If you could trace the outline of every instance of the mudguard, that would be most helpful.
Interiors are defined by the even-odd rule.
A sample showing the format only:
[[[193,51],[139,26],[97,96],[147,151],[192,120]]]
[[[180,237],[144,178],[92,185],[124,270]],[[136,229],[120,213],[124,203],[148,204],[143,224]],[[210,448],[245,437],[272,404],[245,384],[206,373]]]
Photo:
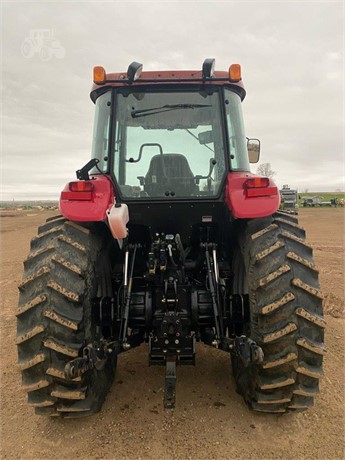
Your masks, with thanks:
[[[234,217],[242,219],[249,218],[258,218],[271,215],[279,209],[280,201],[280,195],[277,186],[271,178],[268,178],[267,185],[268,186],[249,189],[246,184],[249,179],[261,178],[260,177],[249,172],[233,172],[228,174],[226,183],[225,194],[225,201],[229,209]],[[256,194],[251,195],[253,189]]]
[[[70,192],[70,183],[66,185],[61,193],[59,206],[61,214],[68,220],[83,222],[96,222],[105,220],[107,217],[106,211],[115,203],[115,199],[113,187],[109,179],[105,176],[98,175],[93,177],[90,180],[93,186],[92,192],[85,198],[85,192]]]

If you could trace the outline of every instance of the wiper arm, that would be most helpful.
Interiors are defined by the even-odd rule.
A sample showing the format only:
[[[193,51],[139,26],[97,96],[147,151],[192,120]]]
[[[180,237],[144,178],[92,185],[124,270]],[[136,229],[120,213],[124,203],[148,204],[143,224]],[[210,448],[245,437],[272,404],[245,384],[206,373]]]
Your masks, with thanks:
[[[131,113],[132,118],[136,118],[146,116],[152,115],[173,110],[182,109],[189,109],[200,108],[211,107],[211,105],[207,104],[168,104],[163,106],[146,109],[138,110],[132,110]]]

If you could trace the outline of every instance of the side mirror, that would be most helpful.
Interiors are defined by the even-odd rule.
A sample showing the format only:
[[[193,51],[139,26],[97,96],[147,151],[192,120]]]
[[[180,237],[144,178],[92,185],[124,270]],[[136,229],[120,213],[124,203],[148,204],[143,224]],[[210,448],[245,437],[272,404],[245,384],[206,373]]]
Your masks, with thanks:
[[[259,161],[260,155],[260,140],[258,139],[253,138],[251,139],[247,138],[247,147],[249,159],[250,164],[251,163],[256,163]]]

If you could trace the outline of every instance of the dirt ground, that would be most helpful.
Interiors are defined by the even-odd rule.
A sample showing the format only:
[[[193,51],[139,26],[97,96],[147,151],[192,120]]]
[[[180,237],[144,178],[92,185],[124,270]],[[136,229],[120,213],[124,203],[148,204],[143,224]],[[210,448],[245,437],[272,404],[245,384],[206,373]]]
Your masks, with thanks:
[[[120,357],[115,381],[101,412],[89,418],[70,420],[36,416],[26,402],[26,396],[21,387],[21,377],[16,365],[15,331],[16,327],[15,313],[18,299],[17,286],[22,276],[22,262],[29,250],[29,241],[36,233],[37,226],[54,213],[48,211],[14,214],[10,217],[1,217],[1,292],[2,296],[1,319],[1,458],[8,459],[236,459],[344,459],[344,211],[340,209],[302,209],[299,216],[301,224],[306,228],[309,242],[314,246],[315,260],[320,270],[321,286],[325,296],[327,352],[324,367],[325,376],[321,381],[321,392],[314,407],[305,413],[282,415],[255,414],[249,411],[236,391],[228,356],[217,350],[198,345],[196,367],[178,367],[177,405],[175,410],[164,410],[162,406],[164,368],[148,367],[146,346],[133,350]]]

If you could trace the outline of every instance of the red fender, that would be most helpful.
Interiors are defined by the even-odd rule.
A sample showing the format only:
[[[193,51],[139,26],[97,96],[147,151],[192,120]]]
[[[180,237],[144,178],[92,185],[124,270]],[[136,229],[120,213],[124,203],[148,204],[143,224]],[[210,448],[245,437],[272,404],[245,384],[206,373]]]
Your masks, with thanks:
[[[225,201],[233,216],[237,218],[257,218],[271,215],[278,210],[280,203],[280,195],[277,187],[272,179],[267,178],[267,184],[263,187],[248,188],[247,183],[248,179],[260,179],[260,177],[248,172],[234,172],[228,174],[227,179],[225,193]],[[66,185],[64,189],[61,193],[60,202],[60,212],[68,220],[84,222],[104,221],[107,217],[106,211],[115,203],[113,188],[110,181],[104,176],[99,175],[90,180],[93,186],[92,192],[76,191],[74,192],[70,190],[70,183]]]
[[[248,172],[233,172],[228,174],[226,183],[225,196],[225,201],[229,209],[234,217],[242,219],[247,218],[256,218],[265,217],[271,215],[279,209],[280,203],[280,195],[277,186],[271,178],[264,178],[265,186],[261,184],[263,178]],[[258,182],[258,186],[249,187],[248,180],[255,179],[249,182]]]
[[[85,182],[88,184],[92,184],[92,191],[71,191],[70,183],[67,184],[61,193],[59,206],[61,214],[68,220],[84,222],[94,222],[106,220],[106,212],[115,202],[113,187],[110,181],[106,176],[98,175]],[[72,184],[81,183],[85,181],[76,181]]]

